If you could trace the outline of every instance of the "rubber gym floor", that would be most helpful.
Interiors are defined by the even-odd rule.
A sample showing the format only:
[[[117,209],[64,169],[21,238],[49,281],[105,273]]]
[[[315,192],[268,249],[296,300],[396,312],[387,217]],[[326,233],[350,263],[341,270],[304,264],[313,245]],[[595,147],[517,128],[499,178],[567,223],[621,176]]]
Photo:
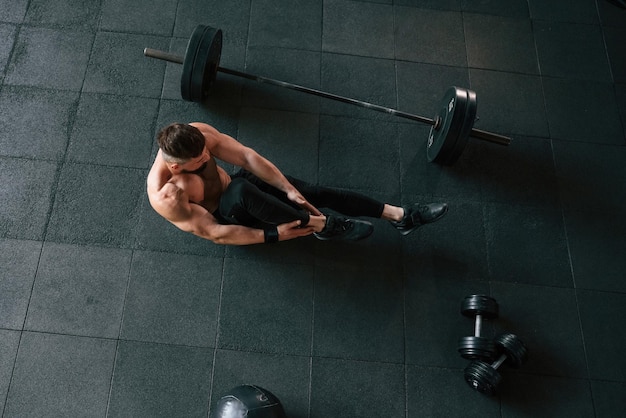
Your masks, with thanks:
[[[0,405],[1,417],[207,417],[224,394],[240,384],[256,384],[278,395],[289,417],[623,417],[626,409],[626,220],[626,11],[606,0],[227,0],[5,0],[0,3]],[[172,121],[205,121],[265,155],[286,173],[320,184],[356,190],[397,205],[446,200],[451,208],[444,219],[403,238],[386,221],[374,220],[375,234],[357,243],[319,241],[312,237],[277,244],[240,247],[219,246],[176,229],[150,209],[144,182],[155,153],[155,131]],[[471,88],[478,94],[478,128],[513,137],[508,147],[472,139],[455,165],[443,166],[426,161],[428,125],[220,73],[207,103],[186,102],[180,96],[181,66],[142,56],[146,46],[183,55],[191,32],[199,23],[223,29],[224,37],[221,65],[431,117],[438,113],[447,86]],[[502,365],[497,396],[488,397],[471,389],[463,379],[468,362],[457,354],[457,339],[474,333],[474,321],[460,314],[460,301],[469,294],[487,294],[498,300],[501,316],[484,324],[483,335],[513,332],[527,344],[530,358],[519,370]]]

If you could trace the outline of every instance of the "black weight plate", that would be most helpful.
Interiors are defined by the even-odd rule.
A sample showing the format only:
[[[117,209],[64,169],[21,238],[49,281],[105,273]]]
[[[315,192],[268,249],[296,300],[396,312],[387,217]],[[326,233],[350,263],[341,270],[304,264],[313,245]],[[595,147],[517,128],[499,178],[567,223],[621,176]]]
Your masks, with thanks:
[[[427,157],[429,162],[445,163],[448,159],[452,151],[461,129],[465,118],[464,113],[466,108],[467,96],[466,90],[455,87],[450,87],[446,92],[441,102],[440,110],[434,118],[438,123],[432,126],[430,130],[427,145]]]
[[[498,335],[494,340],[494,343],[497,349],[507,355],[506,363],[515,368],[519,368],[522,364],[526,362],[528,354],[528,350],[522,341],[516,335],[508,333]]]
[[[464,359],[477,360],[491,361],[495,358],[497,351],[494,342],[490,339],[484,337],[468,336],[459,339],[458,351]]]
[[[473,90],[466,89],[467,99],[463,122],[461,128],[458,133],[458,136],[448,157],[444,164],[447,165],[453,165],[458,159],[467,145],[475,121],[477,110],[477,101],[476,94]]]
[[[183,64],[183,68],[181,78],[181,95],[184,100],[200,102],[204,100],[208,94],[209,90],[215,79],[221,56],[222,40],[222,34],[221,30],[212,28],[204,25],[198,25],[194,30],[189,40]]]
[[[191,101],[192,99],[192,77],[199,47],[205,33],[210,28],[204,25],[198,25],[194,30],[188,42],[184,58],[181,79],[181,96],[184,100]]]
[[[465,368],[464,375],[466,381],[473,389],[490,396],[495,394],[497,387],[501,380],[501,376],[497,370],[496,370],[488,364],[480,361],[474,361]]]
[[[461,313],[466,316],[473,317],[480,314],[486,318],[492,319],[497,317],[499,312],[499,307],[495,299],[487,295],[469,295],[464,298],[461,304]]]
[[[207,97],[210,89],[215,79],[221,55],[222,39],[222,34],[221,30],[208,27],[203,34],[199,44],[194,63],[192,68],[190,92],[192,101],[201,102]]]

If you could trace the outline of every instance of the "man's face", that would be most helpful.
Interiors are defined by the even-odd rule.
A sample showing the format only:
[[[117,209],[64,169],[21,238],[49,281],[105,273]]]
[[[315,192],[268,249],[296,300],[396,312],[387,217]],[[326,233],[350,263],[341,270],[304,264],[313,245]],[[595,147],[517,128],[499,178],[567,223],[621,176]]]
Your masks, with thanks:
[[[184,164],[176,164],[172,165],[172,171],[186,173],[192,173],[197,171],[203,167],[209,160],[210,156],[207,149],[205,147],[200,155],[192,158]]]

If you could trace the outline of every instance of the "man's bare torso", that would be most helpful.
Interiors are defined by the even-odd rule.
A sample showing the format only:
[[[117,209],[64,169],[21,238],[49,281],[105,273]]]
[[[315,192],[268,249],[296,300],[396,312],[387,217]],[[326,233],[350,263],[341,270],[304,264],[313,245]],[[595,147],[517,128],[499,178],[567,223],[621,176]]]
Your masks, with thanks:
[[[217,209],[221,194],[230,183],[230,177],[221,167],[217,166],[214,158],[210,158],[202,170],[192,173],[183,172],[176,174],[172,174],[163,159],[158,156],[148,178],[148,194],[153,207],[165,218],[172,220],[170,214],[174,212],[175,206],[192,203],[201,206],[211,214]]]
[[[220,166],[219,168],[212,157],[200,172],[190,173],[182,173],[173,175],[168,182],[183,190],[188,197],[189,202],[197,204],[203,207],[212,214],[217,208],[219,203],[219,199],[222,193],[231,181],[230,177]]]

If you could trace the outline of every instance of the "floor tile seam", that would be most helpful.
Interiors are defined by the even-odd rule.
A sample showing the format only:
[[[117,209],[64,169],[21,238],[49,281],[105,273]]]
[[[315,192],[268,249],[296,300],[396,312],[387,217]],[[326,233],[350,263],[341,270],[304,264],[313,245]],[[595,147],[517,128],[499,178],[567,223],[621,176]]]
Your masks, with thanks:
[[[569,20],[565,20],[556,18],[551,19],[549,18],[534,17],[530,16],[531,22],[540,22],[550,24],[564,25],[577,26],[601,27],[602,25],[598,16],[598,21],[594,22]]]
[[[618,148],[622,148],[626,146],[626,139],[624,144],[600,143],[573,139],[562,138],[554,136],[549,137],[553,142],[555,141],[563,144],[564,145],[568,143],[589,144],[595,147]]]
[[[122,343],[135,343],[149,345],[154,345],[170,347],[188,348],[192,349],[209,350],[214,350],[219,348],[208,345],[181,344],[177,343],[159,341],[122,337],[118,338],[79,334],[75,333],[61,332],[57,332],[33,329],[25,329],[21,330],[9,330],[11,331],[15,331],[23,333],[64,337],[68,337],[86,340],[93,340],[113,342],[117,344]],[[238,352],[242,350],[234,350]]]
[[[219,338],[220,338],[221,322],[221,312],[224,293],[224,288],[226,265],[225,259],[223,257],[221,263],[222,263],[220,283],[219,297],[216,315],[215,328],[214,344],[211,369],[211,375],[209,384],[210,388],[208,395],[207,406],[209,412],[211,410],[211,406],[213,394],[213,389],[215,374],[216,361],[220,343]]]
[[[517,281],[507,281],[495,279],[489,279],[490,284],[495,285],[495,284],[502,285],[522,286],[527,287],[531,287],[540,289],[544,288],[556,290],[563,290],[575,292],[578,290],[574,287],[570,287],[553,285],[548,285],[533,283],[529,283]]]
[[[573,143],[588,144],[599,147],[603,146],[610,147],[626,147],[626,137],[623,137],[623,143],[620,144],[616,143],[602,142],[590,141],[578,139],[570,139],[562,137],[556,136],[551,136],[550,139],[565,143]]]

